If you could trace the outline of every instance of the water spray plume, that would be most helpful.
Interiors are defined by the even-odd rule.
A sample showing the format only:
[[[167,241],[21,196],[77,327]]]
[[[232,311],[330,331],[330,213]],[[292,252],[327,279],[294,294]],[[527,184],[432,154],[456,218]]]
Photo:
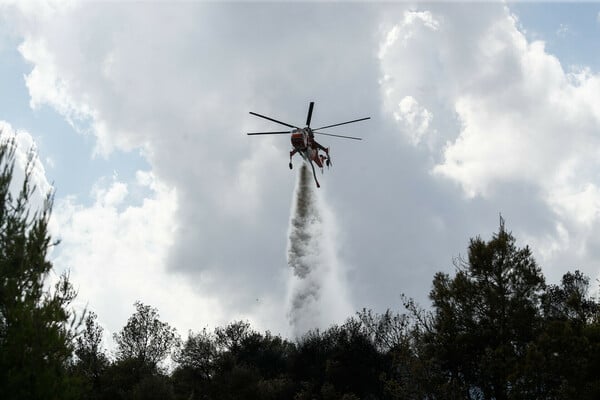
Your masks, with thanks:
[[[319,201],[312,178],[307,166],[303,164],[299,171],[297,184],[291,214],[287,254],[288,264],[292,272],[290,287],[289,310],[288,316],[294,336],[298,337],[312,329],[326,327],[350,315],[352,309],[349,304],[335,251],[332,217],[325,206]]]

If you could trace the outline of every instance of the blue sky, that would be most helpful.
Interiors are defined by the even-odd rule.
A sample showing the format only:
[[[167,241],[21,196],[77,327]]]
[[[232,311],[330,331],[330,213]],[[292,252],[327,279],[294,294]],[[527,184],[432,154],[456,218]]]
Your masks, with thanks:
[[[598,15],[600,11],[600,5],[594,2],[572,3],[523,2],[521,3],[509,3],[511,9],[518,17],[526,31],[529,38],[545,40],[549,53],[557,55],[566,66],[573,65],[586,65],[596,70],[600,69],[600,43],[597,39],[600,34],[600,24]]]
[[[0,97],[0,119],[10,122],[14,129],[27,131],[34,137],[39,155],[45,166],[48,178],[54,185],[57,197],[76,196],[85,205],[89,205],[91,201],[90,193],[92,185],[102,177],[111,178],[116,174],[121,180],[132,181],[136,170],[149,168],[148,164],[138,151],[116,151],[106,156],[95,154],[95,137],[90,133],[85,134],[86,125],[81,123],[82,132],[77,132],[60,113],[50,106],[43,105],[34,109],[30,108],[30,99],[24,77],[31,72],[32,66],[25,61],[18,50],[19,40],[6,35],[0,48],[0,89],[5,95]]]
[[[289,4],[0,2],[0,120],[34,137],[47,181],[55,183],[56,199],[53,228],[62,243],[52,256],[57,269],[68,269],[79,292],[78,304],[96,311],[109,333],[123,326],[137,299],[155,306],[180,332],[246,318],[259,328],[289,335],[289,301],[293,287],[286,259],[290,212],[297,171],[288,171],[288,138],[248,138],[243,132],[279,128],[247,114],[250,110],[296,124],[304,121],[308,101],[316,101],[313,126],[369,116],[371,120],[331,132],[366,138],[356,144],[327,137],[321,142],[332,149],[334,168],[322,174],[319,201],[325,216],[329,256],[340,269],[339,285],[349,296],[350,309],[399,307],[402,292],[425,304],[434,272],[453,272],[452,258],[464,253],[470,236],[488,237],[496,229],[500,211],[521,244],[530,244],[549,281],[555,282],[570,268],[580,268],[594,279],[598,277],[600,202],[600,135],[600,28],[598,4],[511,3],[508,10],[500,3]],[[332,323],[348,316],[330,311]],[[322,293],[326,305],[337,293]]]

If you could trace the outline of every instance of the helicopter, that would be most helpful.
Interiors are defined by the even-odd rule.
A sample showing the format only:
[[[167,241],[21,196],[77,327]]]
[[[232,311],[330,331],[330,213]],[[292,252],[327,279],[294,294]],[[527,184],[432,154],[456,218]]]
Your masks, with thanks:
[[[314,165],[315,164],[323,171],[324,164],[329,168],[332,164],[329,147],[324,147],[315,140],[314,135],[317,134],[347,139],[362,140],[362,138],[356,137],[332,134],[318,131],[324,129],[366,120],[371,118],[367,117],[320,127],[312,129],[310,126],[314,104],[314,102],[310,102],[306,121],[306,127],[302,128],[253,112],[249,114],[292,128],[292,131],[262,132],[251,132],[246,135],[266,135],[291,134],[291,143],[293,148],[290,152],[290,157],[289,168],[293,169],[292,158],[298,152],[306,162],[311,166],[314,178],[317,188],[321,188],[317,178]]]

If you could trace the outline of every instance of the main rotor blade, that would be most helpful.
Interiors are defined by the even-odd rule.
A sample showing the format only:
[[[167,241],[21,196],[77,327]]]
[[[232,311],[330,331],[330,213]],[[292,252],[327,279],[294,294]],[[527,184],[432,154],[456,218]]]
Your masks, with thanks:
[[[269,117],[265,116],[252,112],[250,112],[250,114],[266,119],[279,124],[293,128],[300,129],[300,128],[274,119]]]
[[[289,131],[279,131],[277,132],[255,132],[247,133],[247,135],[261,135],[278,134],[291,134],[291,132]]]
[[[358,140],[362,140],[362,138],[346,136],[333,134],[325,133],[321,132],[317,132],[313,130],[313,133],[330,136],[342,138]]]
[[[313,131],[321,129],[329,128],[346,124],[348,124],[361,121],[370,119],[370,117],[365,117],[367,118],[363,118],[345,122],[335,124],[318,128],[313,129]]]
[[[306,124],[308,128],[310,125],[312,114],[314,103],[315,102],[310,102],[309,107]]]

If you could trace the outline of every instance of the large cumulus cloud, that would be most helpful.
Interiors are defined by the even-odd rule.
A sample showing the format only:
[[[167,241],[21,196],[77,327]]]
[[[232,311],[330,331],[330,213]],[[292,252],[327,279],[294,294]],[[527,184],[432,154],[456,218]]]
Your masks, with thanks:
[[[220,316],[249,318],[263,327],[285,332],[287,328],[283,304],[288,276],[285,256],[287,223],[295,178],[288,175],[286,155],[290,143],[284,138],[247,138],[242,132],[252,129],[272,129],[265,122],[249,119],[248,111],[255,110],[299,125],[304,119],[308,100],[324,101],[339,94],[346,97],[344,104],[331,102],[328,108],[331,119],[354,114],[361,97],[349,84],[365,67],[360,55],[372,35],[349,44],[344,26],[371,19],[360,5],[342,8],[324,5],[317,14],[314,5],[229,5],[151,3],[146,5],[93,3],[51,7],[40,12],[34,9],[11,9],[23,38],[19,50],[32,69],[25,79],[33,107],[52,106],[82,133],[97,137],[96,156],[139,149],[152,167],[153,178],[168,191],[177,191],[174,218],[162,221],[172,237],[164,262],[173,274],[181,273],[191,281],[198,296],[217,297],[223,310],[213,309]],[[64,209],[68,226],[83,228],[74,217],[84,212],[73,205]],[[143,270],[143,260],[133,263],[124,252],[123,268]],[[314,121],[331,122],[316,110]],[[155,211],[148,207],[139,208],[150,219]],[[72,269],[87,268],[72,257]],[[93,296],[99,302],[108,291]],[[115,225],[124,222],[118,214]],[[103,241],[95,240],[93,246],[101,246]],[[219,319],[209,315],[204,322]],[[201,314],[196,327],[203,324]]]
[[[478,11],[476,20],[464,7],[459,13],[448,13],[444,7],[436,6],[426,13],[406,12],[402,21],[393,25],[381,47],[382,71],[385,77],[382,88],[386,106],[396,117],[400,129],[409,135],[424,134],[410,124],[403,107],[409,98],[415,106],[429,111],[427,122],[432,161],[431,174],[458,183],[467,198],[479,197],[492,202],[505,196],[504,191],[512,191],[515,197],[528,197],[521,207],[528,210],[542,209],[548,225],[520,227],[524,236],[534,244],[543,260],[552,264],[570,259],[576,264],[584,263],[592,274],[596,274],[593,263],[595,229],[600,213],[597,180],[597,173],[600,168],[597,133],[600,127],[600,75],[584,68],[566,70],[557,57],[547,52],[543,41],[528,41],[519,25],[518,17],[505,6],[496,5],[489,7],[468,7]],[[418,59],[405,68],[406,58],[415,54],[414,49],[420,50]],[[413,112],[413,120],[420,117]]]
[[[594,242],[600,192],[593,178],[597,175],[598,75],[589,69],[567,70],[541,43],[527,40],[515,16],[502,4],[425,5],[393,4],[218,4],[116,3],[72,4],[25,9],[20,3],[4,9],[22,40],[19,50],[32,67],[26,79],[33,107],[52,106],[82,133],[95,136],[97,157],[116,151],[141,151],[150,166],[155,188],[145,188],[148,203],[128,204],[121,180],[100,183],[89,212],[106,213],[116,225],[125,226],[128,206],[135,208],[140,223],[161,210],[171,210],[147,229],[160,246],[154,278],[173,274],[185,280],[184,296],[198,313],[197,324],[238,317],[250,318],[261,327],[286,332],[285,301],[289,271],[285,260],[286,236],[294,179],[287,169],[288,140],[281,137],[247,138],[243,131],[280,128],[246,114],[255,111],[295,124],[302,124],[309,100],[317,101],[312,124],[326,124],[371,115],[372,121],[338,128],[337,133],[366,137],[360,144],[328,138],[322,141],[332,149],[334,168],[322,178],[321,194],[335,215],[340,261],[352,305],[379,308],[398,305],[401,291],[425,300],[434,271],[451,269],[451,258],[466,247],[468,237],[493,231],[500,210],[521,241],[532,244],[551,277],[576,264],[594,275],[593,261],[599,245]],[[75,222],[89,211],[68,200],[63,207],[64,224],[72,230],[95,227]],[[122,268],[143,271],[142,263],[125,254]],[[95,294],[89,301],[104,301],[110,290]],[[152,298],[167,307],[166,295]],[[132,232],[111,227],[107,233]],[[172,283],[161,289],[170,292],[178,285]],[[149,291],[161,292],[158,283]],[[128,190],[144,185],[136,181]],[[108,248],[122,248],[111,242]]]

